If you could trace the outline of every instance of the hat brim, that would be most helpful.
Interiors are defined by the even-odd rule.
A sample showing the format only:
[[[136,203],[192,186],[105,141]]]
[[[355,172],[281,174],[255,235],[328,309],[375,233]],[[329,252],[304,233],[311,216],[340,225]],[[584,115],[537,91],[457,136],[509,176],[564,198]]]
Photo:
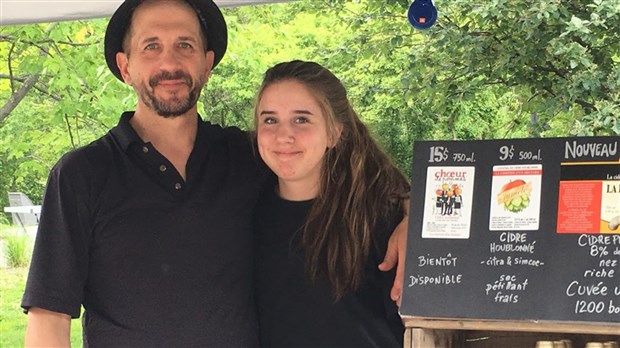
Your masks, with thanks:
[[[202,29],[206,33],[207,41],[207,51],[214,51],[214,60],[213,69],[222,60],[227,48],[227,28],[225,20],[218,6],[211,0],[184,0],[192,6],[196,12]],[[144,0],[125,0],[119,7],[112,16],[107,27],[104,42],[104,51],[106,62],[110,70],[119,80],[124,81],[116,62],[116,54],[123,51],[123,41],[126,32],[130,24],[133,12]]]

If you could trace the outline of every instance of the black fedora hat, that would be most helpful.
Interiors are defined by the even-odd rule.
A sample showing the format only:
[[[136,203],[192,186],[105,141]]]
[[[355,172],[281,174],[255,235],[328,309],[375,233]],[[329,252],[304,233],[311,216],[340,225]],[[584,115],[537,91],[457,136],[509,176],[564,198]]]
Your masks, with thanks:
[[[206,33],[207,41],[207,50],[214,52],[214,67],[220,62],[227,48],[227,28],[225,20],[218,6],[211,0],[184,0],[192,6],[196,12],[202,29]],[[141,4],[144,0],[125,0],[119,7],[112,16],[107,26],[104,43],[105,47],[105,56],[106,62],[110,70],[119,80],[124,81],[116,62],[116,53],[123,51],[123,41],[126,32],[130,24],[134,9]]]

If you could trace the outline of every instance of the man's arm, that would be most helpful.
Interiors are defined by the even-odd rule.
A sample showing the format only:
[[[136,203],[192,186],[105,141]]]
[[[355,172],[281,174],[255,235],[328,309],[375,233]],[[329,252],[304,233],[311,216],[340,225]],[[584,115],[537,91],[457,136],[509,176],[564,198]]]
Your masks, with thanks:
[[[383,261],[379,266],[380,271],[390,271],[396,264],[396,274],[393,286],[390,293],[391,299],[396,302],[399,307],[401,303],[401,297],[403,285],[405,266],[405,261],[408,227],[409,199],[403,200],[404,217],[397,226],[389,239],[386,254]]]
[[[70,347],[70,332],[71,318],[67,314],[50,311],[39,308],[33,307],[28,310],[27,321],[27,326],[25,338],[25,347]]]

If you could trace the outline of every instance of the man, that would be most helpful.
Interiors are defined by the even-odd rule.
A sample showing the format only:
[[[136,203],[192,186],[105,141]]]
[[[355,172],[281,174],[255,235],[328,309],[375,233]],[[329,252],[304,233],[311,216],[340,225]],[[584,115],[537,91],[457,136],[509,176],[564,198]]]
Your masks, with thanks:
[[[113,73],[134,88],[138,96],[136,112],[123,114],[118,125],[102,138],[63,157],[51,172],[45,195],[42,215],[29,277],[22,305],[29,312],[26,345],[69,346],[70,317],[79,317],[81,303],[86,308],[83,320],[85,345],[118,347],[155,346],[256,346],[256,325],[251,288],[252,255],[251,214],[263,177],[256,165],[246,136],[237,129],[224,129],[201,122],[197,113],[196,101],[213,68],[223,56],[227,42],[226,24],[218,8],[211,0],[175,1],[144,1],[130,0],[123,3],[110,20],[105,39],[106,60]]]
[[[221,60],[227,45],[227,28],[221,12],[211,0],[127,0],[114,13],[106,30],[105,47],[106,62],[114,75],[132,87],[138,96],[136,111],[122,114],[118,125],[96,142],[65,155],[52,170],[48,180],[38,234],[22,306],[29,313],[25,346],[69,346],[70,319],[79,317],[81,305],[85,308],[83,322],[84,346],[129,347],[236,347],[257,345],[257,325],[252,297],[252,276],[253,244],[251,214],[266,173],[256,164],[247,136],[236,128],[223,128],[201,121],[197,112],[196,101],[212,70]]]

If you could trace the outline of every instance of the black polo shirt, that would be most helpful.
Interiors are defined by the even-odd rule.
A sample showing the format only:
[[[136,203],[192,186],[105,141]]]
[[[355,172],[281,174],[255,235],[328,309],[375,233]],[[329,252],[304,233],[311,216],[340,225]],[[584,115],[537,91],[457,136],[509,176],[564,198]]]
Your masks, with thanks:
[[[81,304],[84,308],[84,345],[114,347],[162,346],[189,347],[201,346],[222,347],[254,346],[257,342],[255,310],[252,298],[252,213],[264,175],[264,170],[258,166],[247,135],[236,128],[223,128],[200,121],[194,147],[186,166],[186,182],[170,162],[149,143],[143,143],[128,122],[134,113],[125,113],[116,127],[103,137],[87,146],[68,153],[54,167],[49,177],[32,261],[22,305],[24,309],[38,307],[79,317]]]

